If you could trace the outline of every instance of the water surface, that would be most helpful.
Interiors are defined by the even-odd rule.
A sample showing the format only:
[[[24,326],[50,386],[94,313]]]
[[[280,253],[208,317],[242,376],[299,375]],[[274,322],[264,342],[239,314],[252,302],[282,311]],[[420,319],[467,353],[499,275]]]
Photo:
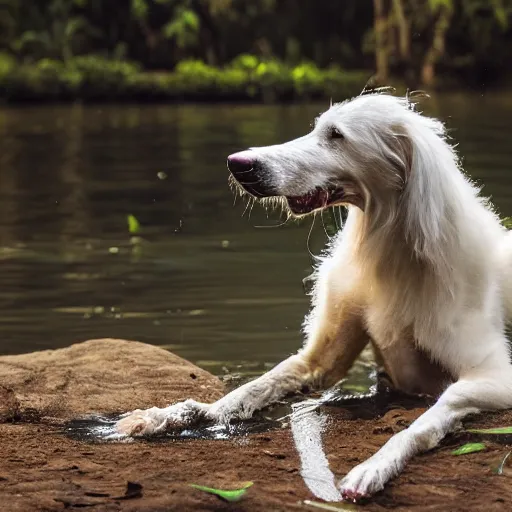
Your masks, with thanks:
[[[75,106],[0,108],[0,353],[7,354],[62,347],[77,341],[101,337],[117,337],[139,340],[166,347],[220,374],[224,368],[249,374],[259,373],[296,350],[301,344],[300,325],[309,305],[301,280],[311,272],[307,241],[311,220],[279,227],[279,214],[267,214],[257,207],[243,215],[245,205],[235,201],[227,185],[226,155],[238,149],[281,142],[305,133],[323,105],[267,106]],[[432,99],[427,108],[447,121],[464,157],[465,170],[479,181],[503,215],[512,215],[512,146],[509,141],[512,128],[512,95],[475,96],[456,94]],[[132,246],[125,219],[129,213],[136,216],[142,227],[142,244]],[[309,245],[317,253],[326,239],[321,223],[317,220]],[[363,380],[368,371],[363,365],[358,370]]]

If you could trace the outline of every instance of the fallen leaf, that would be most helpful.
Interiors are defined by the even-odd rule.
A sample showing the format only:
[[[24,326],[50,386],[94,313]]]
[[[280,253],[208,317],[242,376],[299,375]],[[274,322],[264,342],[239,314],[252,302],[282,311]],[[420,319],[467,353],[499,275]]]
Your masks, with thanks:
[[[140,226],[139,222],[135,216],[131,214],[130,213],[127,217],[128,228],[130,234],[136,234],[140,231]]]
[[[486,434],[493,434],[497,435],[504,434],[512,434],[512,427],[510,426],[508,427],[501,427],[485,429],[470,429],[467,431],[473,433]]]
[[[463,455],[482,451],[486,450],[486,448],[485,444],[481,443],[468,443],[463,445],[455,450],[451,451],[453,455]]]
[[[234,502],[239,500],[247,491],[247,489],[253,485],[253,482],[246,482],[241,488],[234,490],[222,490],[195,484],[188,484],[192,487],[199,490],[207,493],[212,494],[225,501],[230,502]]]

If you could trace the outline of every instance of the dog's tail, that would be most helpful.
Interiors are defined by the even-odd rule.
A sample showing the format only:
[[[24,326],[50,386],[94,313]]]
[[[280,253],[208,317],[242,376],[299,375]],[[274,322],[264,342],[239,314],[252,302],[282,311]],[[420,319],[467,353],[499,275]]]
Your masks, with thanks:
[[[502,286],[505,311],[505,316],[508,324],[512,324],[512,230],[510,229],[504,238],[498,261],[502,271]]]

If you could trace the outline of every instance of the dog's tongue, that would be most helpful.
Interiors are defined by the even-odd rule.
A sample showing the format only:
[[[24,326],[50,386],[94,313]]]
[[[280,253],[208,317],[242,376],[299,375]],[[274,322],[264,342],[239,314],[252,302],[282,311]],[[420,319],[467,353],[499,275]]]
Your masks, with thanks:
[[[329,196],[328,192],[322,189],[318,189],[301,196],[293,196],[287,197],[287,199],[289,206],[294,213],[301,214],[309,213],[314,210],[323,207],[327,204]]]
[[[291,210],[294,214],[303,215],[318,209],[322,209],[334,204],[341,202],[345,196],[345,191],[342,185],[328,189],[324,189],[318,188],[308,193],[301,196],[287,196],[286,199]]]

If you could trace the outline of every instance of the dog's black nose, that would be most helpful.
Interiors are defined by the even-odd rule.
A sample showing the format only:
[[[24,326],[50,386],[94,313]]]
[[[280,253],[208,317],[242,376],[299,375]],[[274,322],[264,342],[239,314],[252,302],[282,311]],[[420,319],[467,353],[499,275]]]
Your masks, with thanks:
[[[264,176],[262,176],[261,170],[257,160],[250,150],[235,153],[227,157],[227,163],[228,169],[236,180],[247,192],[255,197],[267,197],[273,195],[271,188],[265,181]]]

